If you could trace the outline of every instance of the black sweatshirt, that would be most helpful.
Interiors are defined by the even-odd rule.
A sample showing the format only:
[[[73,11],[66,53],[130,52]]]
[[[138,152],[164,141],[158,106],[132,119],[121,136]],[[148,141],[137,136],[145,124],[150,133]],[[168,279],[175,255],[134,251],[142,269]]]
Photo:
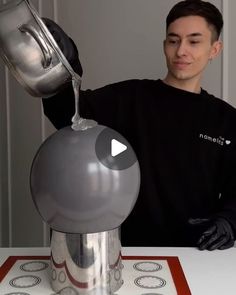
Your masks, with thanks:
[[[136,204],[130,215],[121,226],[122,246],[194,246],[199,237],[200,231],[188,225],[188,218],[213,218],[218,216],[226,218],[236,231],[236,111],[233,107],[203,90],[197,94],[174,88],[165,84],[160,80],[130,80],[105,86],[96,90],[81,91],[80,98],[80,115],[85,118],[92,118],[100,124],[114,129],[122,134],[131,144],[138,158],[141,171],[141,184],[139,196]],[[74,97],[71,86],[53,97],[43,100],[45,114],[58,129],[71,124],[71,119],[74,113]]]

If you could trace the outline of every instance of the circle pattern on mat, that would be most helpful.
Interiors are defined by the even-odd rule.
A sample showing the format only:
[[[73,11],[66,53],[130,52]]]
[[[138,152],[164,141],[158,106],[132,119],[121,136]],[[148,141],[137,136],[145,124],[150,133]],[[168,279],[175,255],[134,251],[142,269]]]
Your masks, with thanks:
[[[51,273],[51,277],[53,281],[54,280],[55,281],[57,277],[57,274],[54,268]]]
[[[59,274],[59,275],[58,279],[60,283],[64,283],[66,280],[66,276],[64,272],[62,270]]]
[[[141,276],[137,278],[136,278],[134,282],[138,287],[150,289],[160,288],[165,286],[166,285],[166,281],[163,279],[159,277],[155,276]]]
[[[148,272],[153,272],[158,271],[162,269],[162,267],[159,263],[146,261],[142,261],[144,262],[139,262],[134,264],[133,266],[135,270],[139,271]]]
[[[26,275],[28,276],[22,276],[16,277],[11,280],[10,280],[9,284],[13,287],[20,288],[26,288],[33,287],[37,285],[41,282],[41,278],[40,278],[36,276],[30,275]]]
[[[74,288],[70,287],[66,287],[62,289],[59,291],[59,292],[51,294],[52,295],[78,295],[78,293]]]
[[[114,272],[114,277],[116,281],[119,281],[121,278],[121,273],[119,269],[116,269]]]
[[[25,263],[20,266],[20,269],[27,272],[34,272],[41,271],[47,269],[49,265],[48,264],[48,263],[40,261],[33,261]]]

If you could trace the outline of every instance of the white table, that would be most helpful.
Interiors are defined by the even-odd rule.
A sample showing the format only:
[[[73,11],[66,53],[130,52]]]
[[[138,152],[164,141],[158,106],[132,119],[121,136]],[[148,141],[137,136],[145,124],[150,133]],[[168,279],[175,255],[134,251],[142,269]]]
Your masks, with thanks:
[[[192,248],[139,248],[127,247],[122,249],[122,255],[131,255],[154,256],[178,256],[180,261],[190,288],[192,295],[232,295],[236,294],[236,248],[220,251],[221,250],[211,251],[202,251]],[[50,255],[50,248],[0,248],[0,266],[6,260],[8,256],[14,255]]]

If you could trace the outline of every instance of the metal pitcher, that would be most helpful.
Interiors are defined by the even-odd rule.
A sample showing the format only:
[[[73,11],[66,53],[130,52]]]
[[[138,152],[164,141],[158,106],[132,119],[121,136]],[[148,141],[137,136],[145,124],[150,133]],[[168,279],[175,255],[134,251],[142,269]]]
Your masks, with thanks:
[[[30,95],[38,97],[48,97],[53,95],[59,91],[65,84],[71,82],[73,76],[77,76],[64,56],[51,34],[33,6],[28,0],[11,0],[6,3],[0,5],[0,54],[10,71]]]

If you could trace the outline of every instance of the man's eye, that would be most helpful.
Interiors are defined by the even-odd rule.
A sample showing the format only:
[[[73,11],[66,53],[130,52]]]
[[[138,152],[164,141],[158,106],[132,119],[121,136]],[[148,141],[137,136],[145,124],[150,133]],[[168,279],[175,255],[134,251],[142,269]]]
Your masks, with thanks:
[[[169,39],[168,42],[170,44],[177,44],[178,42],[178,40],[175,40],[171,39],[173,40]]]
[[[191,40],[190,43],[193,44],[197,44],[201,42],[198,40]]]

